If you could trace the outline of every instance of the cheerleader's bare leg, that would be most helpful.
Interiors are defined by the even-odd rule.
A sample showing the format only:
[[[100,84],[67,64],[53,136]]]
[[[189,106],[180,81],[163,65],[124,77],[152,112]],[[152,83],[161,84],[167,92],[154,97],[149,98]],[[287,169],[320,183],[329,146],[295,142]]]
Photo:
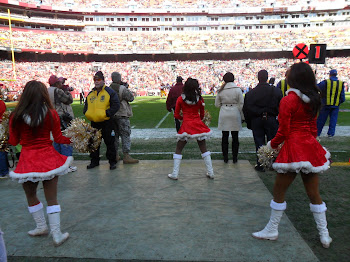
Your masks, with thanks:
[[[199,148],[202,154],[201,155],[204,160],[207,169],[207,173],[206,176],[211,179],[214,179],[214,175],[211,158],[211,154],[210,151],[207,151],[206,142],[205,140],[197,140],[197,142],[199,146]]]
[[[302,177],[307,194],[310,200],[310,209],[313,214],[319,233],[320,237],[320,241],[324,248],[329,248],[331,241],[332,243],[332,239],[329,235],[329,232],[327,227],[326,212],[327,208],[325,203],[323,202],[319,193],[319,178],[318,174],[310,173],[308,174],[302,174]]]
[[[61,208],[57,201],[57,188],[58,178],[57,176],[50,180],[43,181],[44,189],[45,196],[48,204],[47,209],[48,218],[50,227],[50,234],[51,234],[53,238],[53,242],[55,246],[58,246],[62,244],[68,239],[69,235],[69,233],[62,233],[60,227],[60,216]]]
[[[273,240],[278,240],[278,228],[280,221],[287,206],[285,199],[285,194],[287,190],[296,177],[296,173],[291,173],[281,174],[277,173],[273,191],[274,199],[270,201],[271,212],[270,219],[268,223],[263,230],[256,232],[252,234],[253,237],[258,239]]]
[[[179,140],[176,147],[175,154],[173,154],[174,164],[173,168],[173,172],[170,174],[168,174],[168,176],[170,179],[177,180],[182,157],[182,153],[181,155],[183,149],[187,143],[187,141],[183,140]]]
[[[36,189],[37,191],[38,182],[35,183],[31,182],[26,182],[22,185],[25,192],[28,204],[28,210],[31,214],[33,218],[36,223],[36,228],[27,232],[31,236],[38,236],[47,235],[48,233],[48,228],[45,217],[43,207],[43,205],[39,200],[37,196]]]

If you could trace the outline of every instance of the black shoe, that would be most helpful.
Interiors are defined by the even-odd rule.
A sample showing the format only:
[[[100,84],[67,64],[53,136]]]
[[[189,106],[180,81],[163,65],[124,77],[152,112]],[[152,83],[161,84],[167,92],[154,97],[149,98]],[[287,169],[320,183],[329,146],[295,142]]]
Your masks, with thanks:
[[[259,165],[255,165],[255,167],[254,167],[256,171],[261,172],[265,172],[265,170],[263,166]]]
[[[233,159],[233,163],[236,164],[237,163],[237,159]]]
[[[110,166],[110,170],[112,170],[116,169],[116,163],[111,163]]]
[[[87,169],[91,169],[97,167],[95,166],[99,166],[99,163],[90,163],[87,167]]]

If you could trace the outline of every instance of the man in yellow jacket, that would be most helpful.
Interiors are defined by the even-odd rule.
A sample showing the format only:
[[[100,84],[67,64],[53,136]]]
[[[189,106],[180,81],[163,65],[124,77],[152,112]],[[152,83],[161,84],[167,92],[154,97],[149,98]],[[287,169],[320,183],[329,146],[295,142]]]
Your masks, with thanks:
[[[83,112],[87,119],[91,121],[91,126],[98,129],[102,131],[102,137],[106,145],[107,149],[106,156],[109,161],[110,167],[111,170],[116,169],[116,152],[114,144],[115,140],[114,133],[112,118],[114,115],[120,108],[120,104],[117,93],[110,88],[106,86],[104,80],[104,76],[102,72],[98,70],[94,77],[94,82],[95,86],[90,92],[86,98]],[[95,152],[90,153],[91,163],[87,167],[87,169],[91,169],[99,165],[99,161],[100,147]]]

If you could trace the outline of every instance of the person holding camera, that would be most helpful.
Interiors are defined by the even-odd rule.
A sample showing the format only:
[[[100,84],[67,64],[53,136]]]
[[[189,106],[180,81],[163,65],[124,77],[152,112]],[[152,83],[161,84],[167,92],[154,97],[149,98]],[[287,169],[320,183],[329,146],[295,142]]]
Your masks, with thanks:
[[[49,79],[49,83],[50,87],[48,89],[49,96],[52,103],[60,118],[61,126],[61,130],[66,129],[71,120],[75,117],[73,111],[71,104],[73,103],[73,98],[70,92],[74,90],[73,88],[68,86],[69,85],[64,85],[66,78],[61,77],[59,78],[55,75],[51,75]],[[73,147],[68,144],[61,144],[54,142],[53,143],[54,148],[61,154],[67,156],[72,156],[73,151]],[[73,172],[77,171],[77,166],[69,166],[68,172]]]
[[[252,130],[255,144],[256,146],[256,151],[263,145],[264,145],[274,137],[278,129],[278,123],[277,118],[279,110],[279,104],[282,97],[282,93],[280,89],[267,83],[268,77],[268,73],[265,69],[258,72],[258,78],[259,84],[245,95],[243,110],[244,116],[247,123],[247,127]],[[257,157],[257,163],[255,167],[256,171],[265,172],[263,166],[259,163]]]

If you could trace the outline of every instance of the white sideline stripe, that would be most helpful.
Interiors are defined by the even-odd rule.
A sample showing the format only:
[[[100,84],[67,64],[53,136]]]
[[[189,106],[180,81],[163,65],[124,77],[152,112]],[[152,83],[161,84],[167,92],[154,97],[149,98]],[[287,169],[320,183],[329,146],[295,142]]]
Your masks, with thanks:
[[[174,154],[174,151],[170,152],[153,152],[137,153],[130,153],[130,155],[163,155]],[[246,152],[238,152],[242,154],[242,153],[249,154],[254,154],[257,152],[253,151],[248,151]],[[89,155],[89,153],[73,153],[73,155]],[[211,154],[222,154],[222,152],[211,152]]]
[[[136,153],[130,153],[130,155],[163,155],[174,154],[174,151],[170,152],[154,152]],[[256,152],[254,151],[246,151],[242,152],[239,152],[239,154],[256,154]],[[89,153],[73,153],[73,155],[77,155],[81,156],[85,155],[89,155]],[[331,151],[331,153],[343,153],[348,151]],[[211,152],[211,154],[222,154],[222,152]],[[100,156],[103,157],[103,155]]]
[[[156,129],[159,128],[159,127],[164,121],[170,113],[171,112],[167,112],[167,113],[160,121],[155,127]]]

